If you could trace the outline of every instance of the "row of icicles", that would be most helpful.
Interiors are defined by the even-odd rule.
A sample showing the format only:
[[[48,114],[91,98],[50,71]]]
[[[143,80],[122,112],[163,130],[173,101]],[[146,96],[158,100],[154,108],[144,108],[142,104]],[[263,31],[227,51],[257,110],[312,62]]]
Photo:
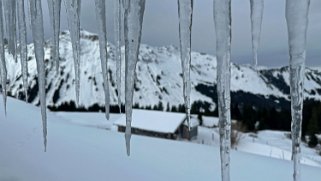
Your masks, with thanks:
[[[306,39],[308,20],[309,0],[286,0],[286,16],[289,40],[291,97],[292,117],[292,132],[294,171],[293,177],[295,181],[300,180],[300,145],[303,99],[303,83],[305,59]],[[125,94],[126,128],[125,134],[127,154],[130,155],[131,123],[135,69],[138,58],[145,5],[145,0],[114,0],[114,18],[116,47],[116,58],[117,90],[121,90],[121,47],[123,41],[125,46]],[[214,0],[213,10],[216,35],[217,79],[217,85],[220,133],[221,163],[222,181],[230,181],[230,135],[231,131],[230,94],[230,66],[231,44],[231,0]],[[8,52],[16,58],[20,53],[24,93],[27,101],[28,79],[27,74],[28,70],[27,63],[27,35],[26,16],[24,0],[0,0],[0,37],[1,79],[4,107],[6,113],[6,86],[7,76],[5,54],[4,37],[8,38]],[[47,135],[45,80],[44,47],[44,32],[41,0],[29,0],[28,6],[35,54],[37,65],[39,92],[43,128],[44,146],[46,151]],[[183,92],[188,124],[190,128],[190,94],[191,90],[190,77],[191,51],[191,38],[193,7],[193,0],[178,0],[179,31],[181,60],[183,75]],[[64,0],[66,10],[72,45],[74,64],[76,100],[77,106],[79,102],[80,76],[80,18],[81,0]],[[105,100],[106,118],[109,119],[109,78],[107,72],[107,41],[106,18],[106,0],[94,0],[99,30],[99,38],[100,54]],[[254,66],[257,66],[257,55],[260,39],[264,5],[263,0],[250,0],[252,36],[252,43]],[[61,0],[47,0],[48,4],[51,24],[53,31],[53,41],[52,56],[55,62],[55,70],[59,72],[59,44],[60,22]],[[121,91],[117,91],[119,109],[121,109]]]

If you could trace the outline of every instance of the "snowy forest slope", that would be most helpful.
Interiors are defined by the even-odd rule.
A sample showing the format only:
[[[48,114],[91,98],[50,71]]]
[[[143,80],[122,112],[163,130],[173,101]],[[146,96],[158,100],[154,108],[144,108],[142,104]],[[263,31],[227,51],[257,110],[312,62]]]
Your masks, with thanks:
[[[153,47],[143,44],[140,49],[139,59],[136,74],[134,101],[135,107],[148,108],[152,108],[158,106],[171,110],[173,106],[177,107],[183,105],[182,86],[182,75],[178,49],[172,46],[164,47]],[[249,101],[253,105],[261,105],[279,107],[284,108],[289,106],[289,72],[287,67],[270,69],[264,68],[256,71],[251,67],[246,65],[242,66],[233,64],[231,68],[231,93],[232,101],[242,102]],[[75,83],[71,45],[69,32],[62,32],[60,36],[60,67],[59,75],[56,74],[53,60],[51,54],[51,42],[47,41],[45,48],[45,57],[47,81],[46,89],[47,95],[47,104],[49,108],[58,109],[62,107],[70,109],[77,109],[74,107],[75,97]],[[99,44],[97,35],[82,30],[81,35],[81,55],[80,106],[86,109],[97,107],[104,108],[104,103],[100,61],[99,56]],[[191,102],[195,106],[198,111],[213,111],[216,107],[216,61],[215,57],[204,53],[192,52],[191,83],[192,83]],[[22,79],[19,60],[16,63],[12,56],[6,53],[7,58],[8,78],[8,85],[9,95],[22,99],[24,98],[23,92]],[[306,73],[305,94],[306,98],[313,99],[317,101],[321,101],[321,70],[306,68]],[[39,104],[38,90],[36,68],[33,45],[28,45],[28,60],[29,72],[28,89],[29,96],[28,101],[36,105]],[[117,105],[116,77],[115,48],[112,44],[108,44],[108,62],[109,66],[111,105]]]

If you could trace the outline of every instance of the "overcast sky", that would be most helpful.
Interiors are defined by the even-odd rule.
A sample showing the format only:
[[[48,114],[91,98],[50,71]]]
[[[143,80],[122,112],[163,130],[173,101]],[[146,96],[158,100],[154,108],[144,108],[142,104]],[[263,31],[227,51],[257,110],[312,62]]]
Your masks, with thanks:
[[[280,66],[288,64],[288,54],[286,21],[285,20],[285,0],[265,0],[265,10],[263,19],[261,43],[259,54],[259,64],[267,66]],[[178,45],[178,23],[177,0],[146,0],[146,5],[143,26],[142,44],[143,43],[155,46]],[[250,7],[249,0],[232,0],[232,61],[241,64],[248,64],[252,62],[250,23]],[[215,56],[215,32],[213,18],[213,0],[194,0],[193,28],[192,33],[192,49],[195,51],[204,52]],[[310,17],[308,36],[307,66],[321,66],[321,0],[311,0]],[[94,0],[82,0],[81,27],[86,30],[96,33],[97,25],[94,7]],[[108,4],[108,40],[113,42],[113,4],[114,0],[106,0]],[[44,24],[47,39],[51,36],[51,28],[49,23],[47,1],[43,0]],[[63,3],[62,12],[61,29],[64,30],[68,28],[67,23],[64,4]]]

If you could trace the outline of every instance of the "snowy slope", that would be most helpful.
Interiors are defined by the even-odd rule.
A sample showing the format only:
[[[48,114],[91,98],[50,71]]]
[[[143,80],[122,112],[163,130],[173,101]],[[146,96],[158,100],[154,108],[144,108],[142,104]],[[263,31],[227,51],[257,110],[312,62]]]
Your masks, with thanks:
[[[256,133],[245,133],[239,132],[239,144],[234,145],[233,149],[244,152],[283,160],[291,161],[292,150],[292,142],[289,136],[290,132],[284,131],[279,131],[263,130]],[[69,123],[83,126],[109,130],[118,131],[117,125],[120,123],[124,126],[124,114],[111,114],[111,121],[105,121],[104,113],[100,112],[91,113],[85,112],[55,112],[55,115],[60,117],[63,120]],[[168,123],[171,121],[175,122],[186,115],[183,113],[173,113],[160,111],[140,110],[134,109],[132,125],[143,126],[139,124],[144,122],[143,128],[147,129],[152,126],[145,118],[151,118],[155,119],[155,115],[164,119],[158,119],[157,127],[155,124],[152,128],[154,131],[160,128],[168,127]],[[215,147],[220,147],[219,138],[218,117],[211,117],[203,116],[203,126],[199,125],[198,128],[198,134],[196,138],[191,140],[193,143],[205,145],[209,145]],[[307,143],[303,142],[301,146],[302,155],[301,163],[307,165],[321,167],[321,158],[319,148],[310,148]],[[196,119],[196,115],[192,115],[192,120],[194,124],[198,124],[198,119]],[[184,139],[177,139],[177,141],[190,142]],[[134,114],[138,112],[142,114]]]
[[[38,108],[10,98],[8,102],[8,114],[6,119],[3,115],[3,108],[0,103],[0,181],[10,180],[39,181],[66,181],[75,180],[80,181],[91,180],[98,181],[113,180],[118,181],[133,180],[137,181],[158,180],[203,180],[220,181],[219,148],[188,143],[143,137],[134,135],[132,139],[132,153],[130,157],[126,157],[124,135],[115,132],[102,129],[72,124],[55,115],[54,113],[48,112],[48,149],[46,153],[43,152],[40,112]],[[231,151],[231,180],[244,181],[292,181],[292,165],[290,161],[281,160],[234,151]],[[321,178],[320,168],[302,165],[302,180],[317,181]]]
[[[183,104],[181,67],[178,49],[172,46],[164,47],[153,47],[146,45],[141,45],[135,86],[134,103],[140,107],[144,107],[158,105],[161,101],[164,108]],[[231,81],[232,101],[242,102],[251,100],[253,105],[257,105],[284,106],[284,102],[288,102],[289,98],[289,73],[287,68],[273,69],[263,69],[256,71],[248,66],[240,66],[233,63]],[[60,36],[60,62],[61,68],[58,76],[55,72],[54,62],[50,53],[51,49],[49,40],[45,47],[46,68],[47,80],[47,103],[49,107],[59,107],[63,105],[72,106],[75,99],[75,84],[71,44],[68,32],[63,32]],[[85,108],[96,106],[103,107],[104,103],[100,61],[99,56],[98,36],[82,30],[81,35],[81,78],[80,105]],[[191,77],[192,81],[191,103],[199,102],[202,104],[208,104],[207,109],[212,110],[215,108],[216,93],[216,60],[213,56],[201,53],[193,52],[192,57]],[[15,62],[13,58],[7,54],[7,61],[9,81],[8,86],[11,95],[19,98],[23,98],[22,80],[19,61]],[[311,98],[317,100],[321,100],[321,70],[307,68],[306,73],[306,87],[305,94],[307,98]],[[29,101],[37,105],[39,101],[36,74],[36,65],[33,48],[33,44],[28,46],[29,84]],[[111,89],[111,99],[112,105],[116,105],[117,96],[116,85],[116,64],[114,60],[115,54],[115,47],[108,43],[110,85]]]
[[[240,137],[239,144],[235,145],[234,149],[238,151],[249,153],[262,156],[284,160],[291,161],[292,153],[292,140],[285,136],[290,132],[277,131],[265,130],[263,131],[259,131],[258,134],[252,133],[239,133]],[[194,143],[209,145],[216,147],[219,147],[219,128],[210,128],[199,126],[198,131],[198,136],[196,140],[193,140]],[[316,149],[308,147],[307,143],[302,143],[301,148],[302,154],[301,163],[307,165],[321,167],[321,157]],[[216,118],[214,121],[216,122]]]

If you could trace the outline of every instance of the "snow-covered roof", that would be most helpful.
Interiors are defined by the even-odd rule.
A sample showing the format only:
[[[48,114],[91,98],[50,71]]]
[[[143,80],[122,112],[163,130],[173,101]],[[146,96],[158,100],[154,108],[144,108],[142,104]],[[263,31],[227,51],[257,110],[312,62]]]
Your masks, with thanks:
[[[203,122],[203,126],[208,127],[218,127],[219,125],[219,117],[203,116],[202,115]],[[237,120],[233,119],[230,121],[234,124],[238,122]]]
[[[217,127],[219,122],[219,118],[217,117],[202,116],[203,122],[203,126],[212,127]]]
[[[162,133],[174,133],[186,118],[185,114],[181,113],[176,113],[166,112],[156,111],[142,110],[134,109],[132,115],[132,125],[131,123],[132,128],[135,128],[144,130],[157,132]],[[115,125],[120,126],[126,126],[126,118],[124,114],[121,118],[114,122]]]
[[[199,125],[199,121],[195,115],[192,115],[190,121],[190,126],[193,127],[198,126]],[[188,126],[186,119],[184,122],[184,125]]]

